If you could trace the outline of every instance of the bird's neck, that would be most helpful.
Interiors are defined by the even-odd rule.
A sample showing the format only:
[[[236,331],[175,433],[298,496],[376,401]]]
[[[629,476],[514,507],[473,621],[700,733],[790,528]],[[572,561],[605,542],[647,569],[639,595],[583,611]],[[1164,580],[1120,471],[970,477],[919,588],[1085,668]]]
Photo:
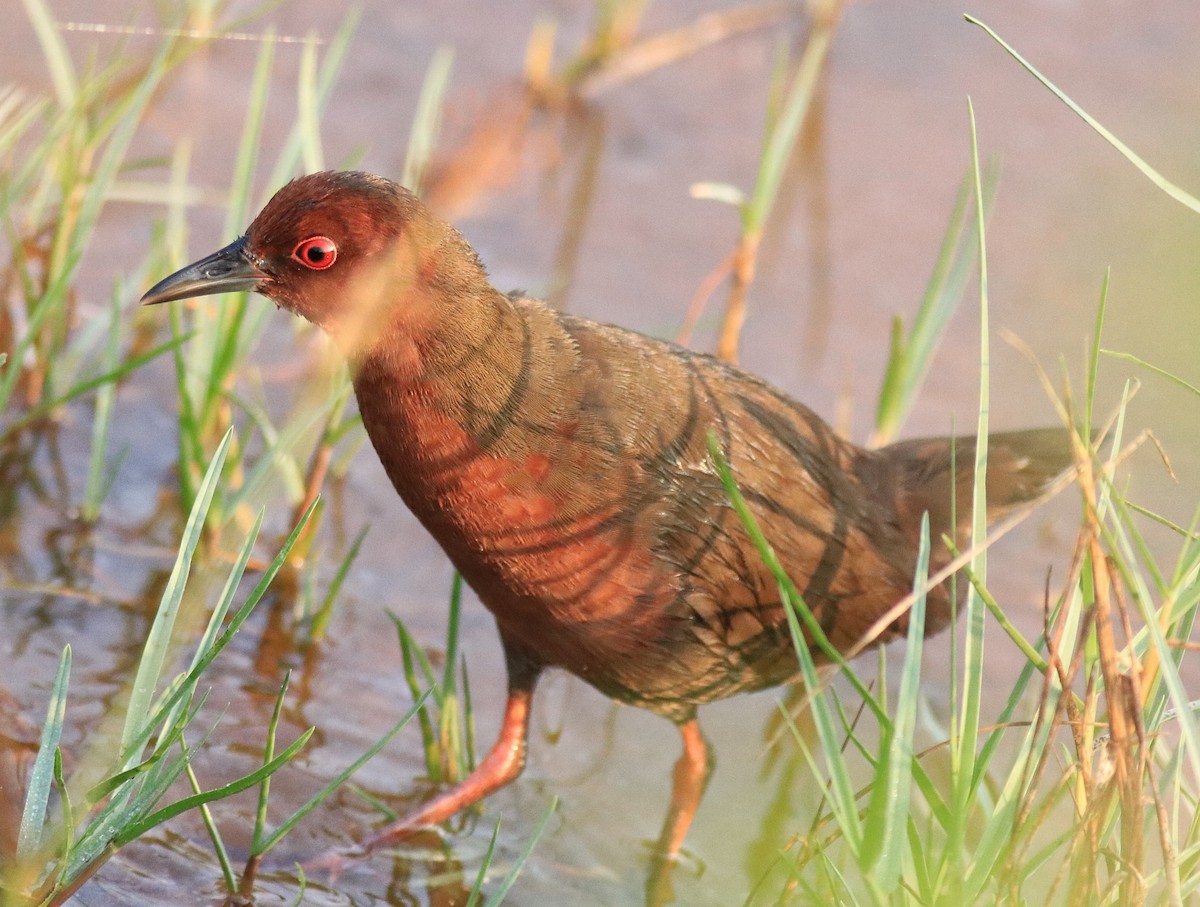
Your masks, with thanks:
[[[351,364],[356,394],[365,427],[394,485],[420,517],[425,498],[436,497],[474,459],[514,454],[501,440],[517,414],[509,410],[521,384],[529,380],[528,329],[516,307],[504,296],[486,284],[461,292],[440,295],[415,319],[411,307],[391,318],[370,349],[354,358]]]
[[[478,361],[484,350],[501,357],[518,354],[509,350],[517,318],[510,301],[489,285],[454,292],[437,289],[410,292],[402,305],[383,315],[381,327],[365,329],[365,341],[345,350],[355,379],[385,378],[391,387],[408,389],[457,386],[484,373],[486,364]]]

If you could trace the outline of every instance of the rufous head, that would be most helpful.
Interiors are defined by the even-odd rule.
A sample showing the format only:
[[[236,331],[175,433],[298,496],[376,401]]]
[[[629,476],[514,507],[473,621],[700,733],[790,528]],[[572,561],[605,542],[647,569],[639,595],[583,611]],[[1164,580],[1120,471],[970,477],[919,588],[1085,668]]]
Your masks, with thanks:
[[[433,316],[438,294],[464,282],[487,280],[478,258],[457,232],[433,216],[412,193],[392,181],[366,173],[325,171],[296,178],[278,190],[240,239],[160,281],[141,298],[144,305],[227,292],[254,291],[325,329],[351,355],[370,344],[372,336],[397,319],[416,327]]]

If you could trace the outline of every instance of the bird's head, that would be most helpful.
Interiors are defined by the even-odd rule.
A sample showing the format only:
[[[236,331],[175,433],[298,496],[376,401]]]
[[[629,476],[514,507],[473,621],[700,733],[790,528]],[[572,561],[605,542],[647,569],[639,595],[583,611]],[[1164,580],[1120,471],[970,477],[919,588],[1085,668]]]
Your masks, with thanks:
[[[360,172],[322,172],[299,177],[281,188],[260,212],[240,239],[161,280],[141,298],[144,305],[227,292],[254,291],[325,329],[351,355],[360,351],[388,325],[400,320],[415,330],[437,316],[438,298],[480,283],[486,286],[486,276],[476,255],[456,231],[432,215],[412,193],[390,180]]]

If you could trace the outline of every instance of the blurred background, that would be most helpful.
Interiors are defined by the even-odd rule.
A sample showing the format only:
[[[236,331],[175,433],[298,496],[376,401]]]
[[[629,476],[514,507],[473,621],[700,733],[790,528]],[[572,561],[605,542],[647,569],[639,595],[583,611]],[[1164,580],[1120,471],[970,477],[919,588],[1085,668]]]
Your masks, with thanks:
[[[320,119],[321,153],[298,169],[354,167],[401,179],[421,88],[434,61],[450,62],[439,129],[424,180],[426,198],[474,244],[499,289],[520,288],[581,314],[663,337],[676,337],[695,298],[734,250],[739,213],[725,202],[691,197],[697,182],[754,187],[777,67],[802,55],[812,21],[794,6],[634,3],[632,40],[676,33],[693,39],[639,73],[599,69],[573,98],[531,97],[523,80],[548,48],[552,76],[588,46],[605,5],[590,1],[367,3],[352,14],[341,4],[284,0],[263,10],[241,3],[218,13],[212,27],[246,34],[212,41],[181,62],[153,97],[120,174],[73,279],[76,324],[105,317],[119,274],[128,318],[162,326],[166,311],[135,313],[139,293],[169,270],[230,241],[225,204],[264,35],[277,35],[249,210],[269,197],[274,163],[306,102],[297,96],[308,38],[321,59],[350,15],[359,17]],[[870,436],[894,318],[912,321],[971,157],[967,97],[974,103],[980,155],[1001,173],[987,232],[992,347],[991,424],[999,430],[1054,423],[1056,416],[1029,361],[1002,337],[1015,334],[1060,386],[1064,370],[1079,392],[1106,268],[1112,274],[1102,346],[1133,354],[1196,385],[1200,380],[1193,339],[1200,335],[1200,219],[1152,185],[963,15],[963,4],[928,0],[849,2],[837,19],[815,94],[762,238],[738,359],[862,443]],[[73,503],[85,478],[93,415],[86,400],[65,407],[52,443],[7,446],[0,520],[0,684],[16,718],[39,724],[60,648],[71,642],[76,661],[63,750],[81,752],[124,685],[177,539],[177,392],[169,363],[160,358],[118,389],[108,441],[115,473],[98,519],[81,530]],[[368,444],[330,490],[313,581],[326,586],[350,538],[371,526],[338,600],[327,639],[305,654],[278,642],[280,615],[263,611],[223,656],[210,706],[226,709],[219,735],[197,766],[212,779],[252,757],[285,666],[296,669],[282,733],[319,728],[301,761],[278,777],[275,797],[298,804],[390,727],[410,704],[388,608],[437,659],[452,574],[446,559],[394,496]],[[304,904],[459,903],[500,815],[497,866],[512,862],[553,794],[562,802],[510,895],[509,903],[637,904],[666,801],[679,738],[668,722],[608,702],[581,682],[555,674],[536,700],[528,770],[444,848],[423,847],[352,866],[338,881],[312,880]],[[1191,1],[984,0],[966,7],[1176,184],[1199,188],[1200,6]],[[719,765],[673,881],[680,904],[741,904],[804,824],[813,791],[795,757],[764,746],[779,690],[711,705],[701,713]],[[1144,382],[1127,415],[1133,430],[1151,429],[1170,456],[1174,479],[1147,446],[1128,465],[1130,498],[1187,525],[1200,488],[1200,399],[1127,361],[1104,358],[1097,393],[1102,412],[1116,405],[1129,378]],[[199,819],[190,813],[123,851],[84,888],[88,905],[221,901],[219,881]],[[1061,578],[1070,558],[1079,503],[1067,492],[993,549],[990,583],[1013,621],[1036,633],[1048,569]],[[970,283],[901,435],[975,431],[979,372],[978,295]],[[52,2],[71,59],[150,58],[163,40],[155,4]],[[310,815],[260,878],[258,903],[292,902],[295,861],[354,839],[378,814],[345,791]],[[302,399],[301,379],[324,368],[321,344],[278,315],[240,378],[278,414]],[[502,661],[490,618],[468,593],[461,631],[481,749],[496,733],[504,691]],[[398,811],[426,794],[418,736],[402,732],[355,780]],[[47,96],[55,90],[29,18],[14,7],[0,36],[0,81]],[[169,208],[154,196],[186,150],[186,239],[148,265]],[[944,720],[950,680],[945,643],[925,649],[929,722]],[[724,279],[708,300],[688,343],[712,351],[729,291]],[[999,697],[1022,659],[999,634],[989,652]],[[218,806],[235,847],[252,798]],[[266,522],[284,532],[293,502],[281,495]]]

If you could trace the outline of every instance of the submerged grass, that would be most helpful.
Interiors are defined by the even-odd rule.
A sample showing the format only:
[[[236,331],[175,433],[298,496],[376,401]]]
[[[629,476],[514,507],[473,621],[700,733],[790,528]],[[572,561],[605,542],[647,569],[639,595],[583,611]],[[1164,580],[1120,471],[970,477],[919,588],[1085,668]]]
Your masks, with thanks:
[[[228,893],[250,896],[258,863],[298,822],[415,718],[431,781],[454,781],[473,768],[474,734],[466,661],[457,648],[462,579],[455,578],[442,668],[394,617],[413,706],[377,743],[283,821],[269,822],[270,778],[302,749],[311,729],[281,748],[276,736],[289,679],[283,677],[257,769],[206,789],[192,760],[219,729],[197,730],[206,673],[281,572],[300,572],[299,645],[320,644],[365,535],[360,531],[326,583],[314,569],[324,556],[319,491],[363,441],[344,370],[328,368],[282,418],[272,419],[256,390],[251,360],[270,310],[242,299],[172,307],[165,340],[131,328],[132,281],[117,281],[105,315],[80,329],[71,287],[105,204],[135,166],[128,149],[148,104],[199,42],[170,37],[173,21],[148,62],[117,55],[104,65],[77,71],[43,0],[25,0],[51,74],[54,97],[29,100],[14,89],[0,90],[0,213],[12,252],[1,278],[9,308],[0,322],[0,445],[40,430],[66,406],[87,397],[90,439],[79,515],[98,526],[123,453],[110,448],[119,387],[160,356],[171,357],[178,400],[178,510],[186,516],[174,563],[131,681],[120,738],[107,763],[65,772],[61,738],[69,712],[72,647],[64,646],[28,782],[15,853],[0,861],[0,904],[62,904],[121,846],[187,810],[200,809]],[[1200,542],[1195,527],[1174,527],[1181,546],[1173,565],[1157,562],[1117,479],[1124,409],[1107,456],[1091,443],[1096,372],[1102,348],[1103,294],[1081,410],[1066,391],[1064,423],[1081,423],[1077,450],[1083,514],[1075,564],[1047,603],[1043,634],[1028,640],[1009,624],[988,588],[982,532],[967,555],[966,645],[955,654],[955,703],[945,740],[919,751],[923,607],[930,546],[943,541],[923,536],[896,696],[877,688],[831,646],[761,535],[715,447],[717,468],[780,586],[805,681],[813,734],[787,713],[784,721],[805,768],[826,796],[809,829],[784,848],[745,903],[1184,903],[1200,895],[1200,726],[1181,675],[1200,597]],[[875,444],[891,440],[907,413],[974,262],[981,269],[981,437],[986,437],[988,355],[985,214],[996,180],[981,172],[974,156],[919,312],[907,333],[897,321],[877,414]],[[755,259],[836,24],[838,4],[821,4],[808,45],[787,80],[781,71],[756,183],[749,193],[707,184],[696,191],[737,205],[742,223],[722,352],[732,359]],[[318,126],[357,20],[351,14],[328,44],[305,43],[297,88],[300,114],[272,168],[267,188],[326,161]],[[250,89],[234,174],[224,194],[229,237],[240,231],[251,213],[275,43],[265,34]],[[649,44],[634,41],[644,3],[602,4],[590,44],[559,75],[561,91],[595,91],[604,64]],[[167,222],[138,277],[185,262],[188,148],[180,147],[170,162],[171,179],[150,193],[165,206]],[[983,715],[985,614],[992,613],[1028,658],[998,716]],[[452,56],[445,49],[430,64],[404,173],[427,178]],[[193,563],[228,563],[225,582],[198,641],[183,638],[179,616]],[[238,875],[209,802],[258,787],[248,866]],[[292,528],[244,599],[238,593],[252,563],[267,505]],[[1164,181],[1054,87],[1046,84],[1171,196],[1196,210],[1193,197]],[[511,870],[482,902],[499,904],[550,818],[552,802]],[[852,703],[814,662],[808,641],[816,643],[852,689]],[[481,902],[497,838],[494,834],[468,902]],[[180,651],[191,649],[189,667],[173,677]],[[980,444],[975,475],[986,469],[986,444]],[[982,501],[969,502],[980,526]]]

